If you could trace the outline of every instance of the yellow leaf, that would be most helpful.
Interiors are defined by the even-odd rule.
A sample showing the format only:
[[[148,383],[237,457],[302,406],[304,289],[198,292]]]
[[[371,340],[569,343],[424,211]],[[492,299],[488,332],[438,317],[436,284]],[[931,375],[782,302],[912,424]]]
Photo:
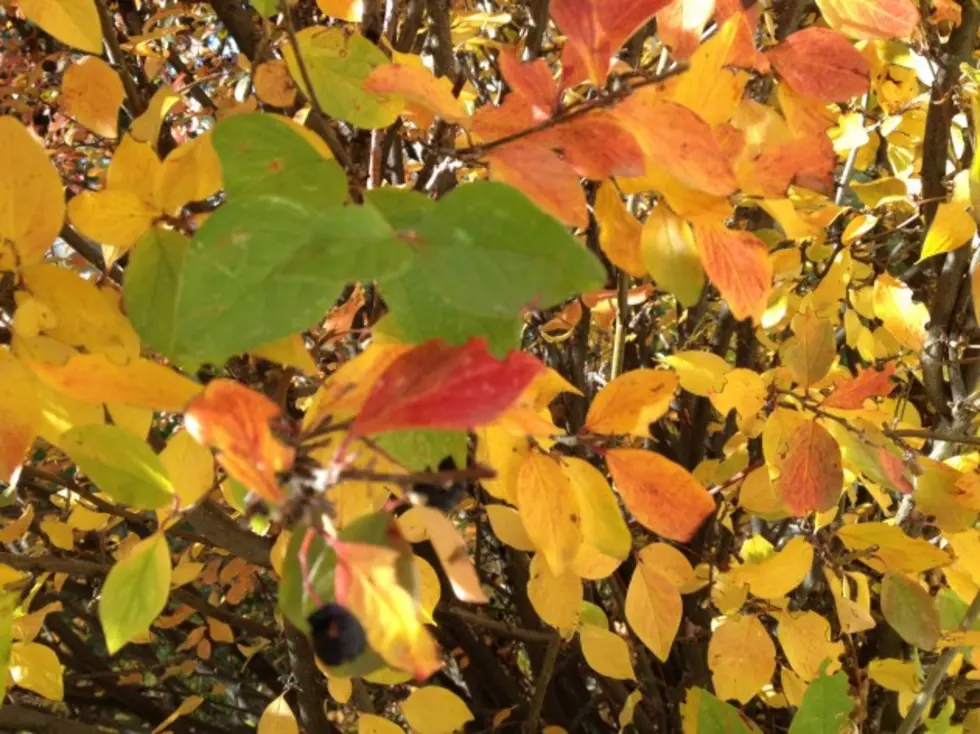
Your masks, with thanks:
[[[353,688],[351,679],[346,677],[328,676],[327,682],[328,692],[333,699],[339,703],[344,704],[348,703],[353,693]]]
[[[250,354],[284,365],[296,367],[307,374],[314,375],[318,372],[317,367],[305,345],[301,334],[296,334],[252,350]]]
[[[204,200],[218,193],[222,187],[222,171],[220,161],[213,147],[210,131],[195,138],[173,150],[168,154],[160,169],[156,183],[156,199],[165,213],[177,216],[186,204]]]
[[[26,642],[30,642],[34,641],[44,624],[45,618],[48,614],[64,610],[61,602],[53,602],[46,605],[37,611],[19,616],[13,620],[12,633],[14,639]]]
[[[738,500],[740,506],[747,511],[769,521],[785,518],[788,514],[775,490],[766,467],[758,467],[747,475],[740,488]]]
[[[571,573],[584,579],[595,580],[607,578],[622,564],[622,560],[603,554],[587,543],[583,543],[578,549],[575,556],[569,566]]]
[[[682,612],[682,602],[680,593],[671,579],[641,556],[629,584],[625,606],[625,614],[626,620],[642,643],[647,647],[662,661],[666,661],[679,628]]]
[[[404,734],[403,729],[392,722],[372,714],[359,713],[358,734]],[[323,1],[319,0],[318,4]]]
[[[492,531],[501,542],[517,550],[529,552],[534,550],[534,545],[527,533],[521,520],[519,512],[515,509],[502,504],[490,504],[485,507]]]
[[[393,95],[410,104],[421,108],[447,121],[468,127],[469,115],[461,100],[453,95],[453,86],[451,80],[445,77],[435,77],[423,63],[389,63],[377,66],[369,73],[363,84],[363,89],[381,96],[382,101]]]
[[[919,457],[918,461],[921,471],[915,482],[915,495],[917,507],[925,514],[934,517],[935,524],[946,533],[958,533],[973,527],[980,509],[977,500],[963,483],[969,484],[977,475],[963,473],[952,467],[925,457]]]
[[[803,537],[797,536],[789,541],[784,548],[762,562],[745,564],[734,568],[726,574],[733,583],[747,585],[751,593],[758,597],[768,599],[777,599],[788,593],[800,584],[811,569],[813,558],[813,548]]]
[[[488,599],[483,591],[477,574],[468,554],[466,544],[453,522],[443,513],[433,508],[425,506],[416,506],[410,511],[415,522],[421,524],[424,529],[424,539],[428,539],[431,543],[456,596],[463,601],[471,603],[486,603]]]
[[[580,579],[569,572],[556,576],[552,574],[542,554],[538,553],[534,557],[530,565],[527,589],[528,597],[539,616],[548,624],[562,631],[573,629],[577,624],[583,599],[583,588]]]
[[[98,512],[91,510],[80,504],[76,504],[73,509],[67,521],[71,527],[82,532],[88,532],[100,530],[109,522],[110,515],[106,513]]]
[[[701,397],[709,397],[713,394],[722,391],[725,385],[725,375],[733,369],[724,359],[710,352],[692,351],[681,351],[660,359],[677,373],[681,387],[685,390]]]
[[[589,462],[575,457],[562,457],[561,468],[574,493],[581,519],[582,543],[590,546],[603,555],[622,561],[629,555],[632,539],[615,494],[605,476]]]
[[[641,238],[642,253],[645,266],[656,283],[672,294],[686,307],[691,307],[697,303],[705,283],[705,274],[695,243],[693,231],[689,223],[672,212],[667,205],[662,203],[653,209],[643,226]]]
[[[542,552],[553,574],[561,575],[582,543],[581,514],[574,492],[558,461],[550,456],[535,451],[527,456],[520,468],[517,479],[517,504],[524,526],[537,549]]]
[[[710,396],[711,402],[721,414],[727,416],[731,410],[735,409],[742,422],[747,421],[755,416],[764,406],[767,399],[767,389],[762,375],[752,370],[741,368],[735,368],[725,374],[724,379],[725,383],[723,389],[719,392],[712,392]]]
[[[71,428],[92,425],[101,425],[105,423],[105,411],[103,405],[83,402],[62,393],[41,380],[34,380],[35,390],[41,406],[41,422],[38,428],[38,434],[53,445],[60,446],[61,436]]]
[[[283,694],[269,704],[265,709],[258,723],[257,734],[299,734],[299,727],[295,716],[285,699]]]
[[[362,19],[364,10],[363,5],[363,0],[316,0],[316,4],[324,15],[340,19],[348,22],[359,23]]]
[[[929,319],[929,311],[925,304],[914,302],[911,287],[884,272],[876,277],[874,288],[874,308],[876,316],[883,322],[884,326],[902,345],[915,352],[921,351],[925,343],[926,331],[925,326]]]
[[[780,684],[788,702],[792,706],[798,707],[801,703],[807,688],[807,682],[803,681],[793,670],[788,667],[783,666],[780,670]]]
[[[5,523],[0,531],[0,543],[5,544],[10,544],[21,539],[29,528],[34,519],[34,506],[29,503],[17,519]],[[0,385],[4,384],[0,381]]]
[[[255,68],[254,81],[257,96],[265,103],[275,107],[284,108],[290,107],[294,104],[297,92],[295,84],[290,76],[285,62],[278,60],[273,60],[261,64]]]
[[[636,218],[626,210],[614,185],[608,181],[601,184],[596,195],[594,206],[594,215],[599,228],[599,246],[614,265],[634,277],[642,277],[646,272],[641,241],[642,226]]]
[[[121,310],[117,294],[109,290],[103,290],[73,271],[50,264],[40,264],[25,268],[22,273],[24,285],[34,299],[44,304],[47,315],[40,332],[65,344],[81,348],[90,353],[103,353],[115,362],[124,362],[140,354],[140,339]]]
[[[235,640],[234,632],[228,624],[219,620],[207,617],[208,629],[208,634],[212,641],[216,642],[232,644]]]
[[[99,17],[94,0],[20,0],[19,7],[24,16],[61,42],[92,54],[100,55],[102,51],[102,31]]]
[[[658,542],[647,545],[638,552],[637,556],[640,561],[650,567],[656,569],[673,583],[682,594],[692,593],[704,587],[706,583],[698,578],[693,567],[683,553],[667,543]]]
[[[708,662],[717,696],[723,700],[734,699],[745,705],[765,686],[770,682],[776,667],[776,651],[770,635],[756,616],[743,616],[725,620],[713,633],[708,649]]]
[[[203,697],[195,695],[191,695],[184,699],[178,707],[162,722],[153,730],[152,734],[158,734],[165,731],[172,723],[181,717],[193,713],[204,701]]]
[[[32,444],[42,422],[41,405],[36,393],[36,381],[22,362],[5,349],[0,354],[0,481],[11,482],[23,461],[25,454]]]
[[[790,371],[793,377],[802,388],[807,388],[823,379],[827,374],[836,356],[835,335],[833,325],[818,317],[813,310],[806,310],[793,317],[791,324],[794,337],[784,344],[781,350],[782,361]]]
[[[171,580],[171,587],[177,588],[193,581],[198,577],[204,568],[204,564],[200,562],[183,560],[173,568]]]
[[[869,663],[868,672],[868,677],[873,681],[887,690],[902,693],[918,693],[922,684],[915,663],[897,659],[888,658],[884,659],[874,659]]]
[[[631,680],[635,678],[629,648],[623,638],[614,633],[596,626],[586,625],[580,631],[580,640],[584,657],[591,668],[599,674],[610,678],[624,680]]]
[[[181,95],[169,86],[163,85],[153,95],[147,107],[146,111],[134,120],[130,128],[130,133],[136,141],[156,146],[160,129],[170,109],[182,99]]]
[[[977,232],[977,223],[969,212],[970,202],[966,201],[941,202],[923,244],[919,260],[920,262],[935,255],[950,252],[968,243]]]
[[[963,532],[948,534],[947,538],[955,553],[957,560],[956,565],[968,574],[976,585],[980,587],[980,536],[974,530],[967,530]]]
[[[39,528],[49,539],[54,546],[60,549],[68,551],[74,550],[74,535],[71,527],[65,523],[51,518],[46,518],[39,523]]]
[[[123,85],[116,71],[98,56],[85,56],[80,60],[69,65],[63,76],[60,102],[65,115],[74,119],[98,135],[107,138],[116,138],[118,134],[118,113],[125,96]]]
[[[845,573],[843,577],[837,577],[833,571],[825,566],[824,574],[833,597],[842,631],[851,634],[865,631],[873,628],[877,625],[870,611],[870,593],[867,577],[858,573]],[[852,593],[851,588],[852,582],[856,590]]]
[[[181,507],[186,510],[207,494],[214,484],[214,460],[211,451],[192,437],[188,431],[181,431],[170,439],[159,456],[170,477]]]
[[[465,703],[455,694],[444,688],[436,686],[427,686],[415,690],[406,699],[401,702],[400,707],[407,722],[418,734],[450,734],[463,728],[466,723],[474,719],[473,715]]]
[[[7,587],[13,584],[18,584],[27,578],[27,574],[19,570],[13,568],[5,564],[0,564],[0,589]]]
[[[165,411],[182,411],[190,399],[202,391],[202,386],[168,368],[146,359],[135,359],[124,365],[115,364],[101,354],[75,354],[63,365],[30,359],[25,360],[39,378],[53,388],[84,402],[101,403],[112,401],[127,405]]]
[[[646,369],[637,369],[621,375],[605,386],[595,397],[589,409],[583,430],[601,434],[630,434],[641,437],[649,437],[651,424],[660,419],[668,410],[678,384],[678,377],[671,372]]]
[[[151,624],[165,608],[169,596],[172,569],[169,550],[165,536],[159,532],[136,543],[125,557],[121,557],[112,567],[101,590],[98,612],[109,654],[113,655],[127,643],[148,632]]]
[[[112,158],[106,176],[106,189],[114,191],[128,191],[137,195],[146,208],[159,212],[160,208],[156,195],[156,182],[162,165],[151,143],[140,142],[130,133],[123,137]]]
[[[85,191],[71,199],[68,204],[68,216],[73,226],[81,233],[96,242],[125,250],[133,246],[161,214],[158,210],[149,206],[134,191],[107,189],[97,192]]]
[[[426,560],[418,556],[413,556],[413,561],[416,569],[418,590],[418,604],[427,624],[434,624],[433,613],[441,598],[441,587],[437,573]]]
[[[822,663],[826,660],[831,661],[825,672],[830,675],[841,668],[839,658],[844,651],[842,643],[832,641],[830,624],[826,619],[815,612],[808,611],[778,614],[777,638],[794,672],[807,682],[814,680],[819,674]]]
[[[898,527],[878,522],[846,525],[837,530],[837,536],[850,551],[867,551],[867,554],[859,554],[858,560],[880,573],[899,572],[916,575],[931,569],[949,565],[953,560],[947,553],[922,539],[909,537]]]
[[[500,428],[487,427],[475,430],[477,442],[476,461],[493,468],[496,473],[496,478],[489,480],[482,480],[481,484],[491,496],[513,504],[517,504],[517,483],[520,469],[530,452],[528,439]]]
[[[14,642],[10,650],[9,672],[14,684],[52,701],[62,701],[64,696],[63,677],[63,669],[56,653],[48,646],[33,642]]]
[[[0,121],[0,150],[4,151],[3,165],[0,169],[0,271],[12,270],[41,261],[61,230],[65,215],[64,196],[59,176],[40,143],[13,116],[1,116]],[[45,0],[32,0],[31,6],[56,5],[60,3]]]
[[[620,712],[617,720],[622,731],[632,722],[636,707],[643,698],[641,690],[636,689],[628,695]]]

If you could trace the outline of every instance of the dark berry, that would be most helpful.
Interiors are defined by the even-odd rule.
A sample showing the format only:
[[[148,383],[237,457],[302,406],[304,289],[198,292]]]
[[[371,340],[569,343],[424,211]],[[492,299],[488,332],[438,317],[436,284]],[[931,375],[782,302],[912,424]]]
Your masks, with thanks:
[[[312,632],[313,643],[316,654],[324,664],[332,667],[350,662],[359,656],[366,648],[366,638],[364,630],[359,621],[345,608],[335,603],[327,603],[310,615],[308,619]]]

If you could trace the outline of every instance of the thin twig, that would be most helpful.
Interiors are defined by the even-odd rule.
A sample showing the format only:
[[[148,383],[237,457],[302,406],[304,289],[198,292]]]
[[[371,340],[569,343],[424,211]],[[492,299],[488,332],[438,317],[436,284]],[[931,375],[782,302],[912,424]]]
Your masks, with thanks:
[[[614,380],[621,374],[623,366],[625,343],[627,335],[629,318],[628,292],[629,286],[629,277],[624,271],[620,270],[617,276],[617,301],[613,348],[610,372],[610,381]]]
[[[892,429],[888,428],[884,432],[887,438],[921,438],[936,441],[942,441],[955,444],[959,444],[980,446],[980,437],[966,435],[925,429]]]
[[[137,117],[145,111],[145,106],[142,97],[127,63],[116,34],[113,20],[104,0],[95,0],[96,7],[100,18],[107,55],[110,62],[118,67],[132,117]]]
[[[439,610],[471,625],[491,630],[512,638],[534,643],[551,642],[553,637],[552,633],[537,631],[519,627],[495,620],[485,616],[454,607],[440,605]]]
[[[936,693],[954,659],[959,652],[959,648],[951,647],[943,652],[931,669],[922,689],[917,695],[913,703],[895,734],[912,734]],[[969,630],[980,617],[980,592],[974,598],[959,625],[959,630]]]
[[[556,631],[551,633],[551,638],[548,644],[539,674],[535,684],[535,688],[528,716],[524,728],[525,734],[535,734],[544,704],[548,688],[555,668],[561,641],[560,634]]]

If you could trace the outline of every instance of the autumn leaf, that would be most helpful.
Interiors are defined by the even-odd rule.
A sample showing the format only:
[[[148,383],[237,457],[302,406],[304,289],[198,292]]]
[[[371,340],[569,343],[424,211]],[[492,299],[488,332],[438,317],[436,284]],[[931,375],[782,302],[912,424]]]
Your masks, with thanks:
[[[521,63],[513,46],[500,49],[498,60],[502,74],[509,87],[529,105],[535,117],[542,120],[552,116],[558,101],[559,89],[546,62],[542,57],[526,63]]]
[[[125,96],[123,85],[116,71],[105,62],[95,56],[86,56],[77,63],[69,66],[63,77],[60,101],[64,112],[102,137],[115,138],[118,133],[118,113]]]
[[[822,402],[823,407],[844,410],[858,410],[864,406],[864,401],[870,398],[887,396],[894,388],[892,380],[896,373],[896,367],[894,362],[888,362],[882,370],[871,368],[863,369],[856,378],[837,382],[833,390]]]
[[[744,616],[727,620],[714,630],[708,648],[708,665],[711,670],[716,693],[723,699],[735,699],[744,705],[769,682],[776,669],[776,650],[771,638],[757,616]]]
[[[938,254],[950,252],[968,243],[977,234],[977,224],[973,216],[968,210],[969,202],[942,202],[937,209],[936,213],[922,246],[922,250],[919,258],[920,262]]]
[[[895,38],[906,38],[911,35],[920,19],[918,9],[912,0],[817,0],[817,4],[824,18],[830,27],[858,39],[875,40],[885,40]]]
[[[218,451],[218,462],[235,478],[270,502],[277,503],[282,495],[276,479],[277,474],[289,468],[293,464],[294,450],[277,440],[270,427],[270,421],[280,416],[279,407],[266,397],[230,380],[217,379],[209,383],[204,392],[188,405],[184,419],[187,430],[197,441]]]
[[[882,581],[881,598],[881,609],[886,621],[905,641],[916,647],[927,650],[933,649],[938,641],[939,629],[939,614],[932,596],[916,581],[903,574],[887,573]]]
[[[560,576],[573,558],[582,542],[582,519],[581,510],[569,480],[556,459],[538,452],[532,452],[523,460],[516,478],[516,500],[525,529],[537,549],[544,555],[553,574]]]
[[[837,504],[844,481],[840,447],[832,435],[815,420],[805,420],[774,444],[774,455],[766,455],[776,486],[776,491],[789,511],[801,517],[812,511],[823,512]]]
[[[824,102],[835,102],[861,95],[867,91],[869,83],[869,68],[865,59],[843,35],[831,30],[812,27],[793,33],[775,48],[767,52],[768,59],[779,75],[794,91]]]
[[[374,384],[351,429],[353,433],[362,435],[409,428],[471,429],[490,422],[506,409],[545,367],[539,361],[523,353],[512,352],[502,361],[488,354],[485,340],[472,340],[462,347],[453,347],[441,341],[430,341],[401,355],[385,370]]]
[[[20,0],[19,7],[24,16],[64,43],[90,53],[98,55],[102,53],[102,31],[95,0]]]
[[[715,512],[715,502],[700,483],[682,467],[654,452],[637,449],[615,449],[605,452],[605,458],[615,485],[627,508],[638,522],[659,535],[682,542],[688,542],[705,519]]]
[[[447,122],[464,123],[470,117],[460,102],[452,93],[452,84],[449,79],[435,77],[423,67],[396,63],[378,66],[372,69],[364,81],[363,88],[367,91],[382,95],[394,95],[414,104],[424,107]]]
[[[667,411],[678,385],[677,377],[668,371],[635,370],[619,376],[600,391],[594,399],[587,415],[583,431],[604,434],[630,434],[642,437],[649,436],[650,425],[660,419]]]
[[[772,286],[772,267],[765,244],[750,232],[732,230],[718,226],[695,224],[695,240],[707,277],[716,285],[737,319],[751,318],[755,321],[760,320],[768,302]]]
[[[490,179],[508,184],[521,191],[544,210],[565,224],[576,227],[585,227],[589,224],[585,196],[580,183],[580,178],[569,164],[547,149],[531,145],[512,144],[495,149],[487,158],[490,165]]]
[[[689,59],[700,43],[702,31],[715,12],[715,0],[673,0],[657,14],[658,31],[662,42],[671,48],[673,57],[679,60]]]
[[[625,616],[628,623],[642,643],[662,661],[666,661],[680,624],[682,611],[681,595],[672,581],[655,566],[641,558],[628,585],[625,606]]]

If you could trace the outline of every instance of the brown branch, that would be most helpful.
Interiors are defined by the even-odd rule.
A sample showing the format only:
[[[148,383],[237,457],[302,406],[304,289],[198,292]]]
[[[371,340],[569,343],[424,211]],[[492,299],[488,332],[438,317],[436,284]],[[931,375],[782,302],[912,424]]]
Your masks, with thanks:
[[[39,734],[109,734],[124,730],[113,728],[109,728],[103,725],[95,726],[66,719],[28,707],[15,704],[7,703],[0,710],[0,731],[27,731]]]
[[[273,640],[279,637],[277,630],[260,622],[246,618],[210,604],[204,599],[186,589],[178,588],[171,591],[171,599],[176,602],[184,604],[196,610],[206,617],[210,617],[227,624],[251,635]]]
[[[457,74],[457,68],[451,33],[451,21],[449,0],[426,0],[427,11],[430,21],[430,34],[435,76],[444,76],[455,82]]]
[[[316,666],[313,649],[306,635],[287,621],[285,628],[286,648],[291,668],[297,684],[296,700],[300,721],[304,730],[311,733],[328,734],[339,731],[327,718],[322,705],[326,698],[322,685],[323,676]]]
[[[259,45],[260,33],[258,27],[253,22],[247,5],[237,0],[210,0],[209,3],[219,20],[225,27],[234,39],[238,47],[244,55],[254,62]]]
[[[895,429],[885,428],[884,435],[890,438],[921,438],[934,441],[939,441],[957,444],[980,446],[980,437],[966,435],[952,432],[936,431],[925,429]]]
[[[94,0],[99,15],[106,49],[106,54],[110,63],[118,67],[120,76],[129,105],[131,116],[135,118],[144,112],[146,108],[142,96],[120,46],[112,16],[108,9],[104,0]]]
[[[549,7],[549,0],[531,0],[528,4],[528,24],[530,28],[526,40],[524,54],[524,59],[530,61],[540,56],[544,37],[548,27]]]
[[[205,500],[185,515],[187,519],[197,532],[206,538],[208,544],[225,550],[253,565],[265,568],[271,567],[270,554],[272,543],[267,539],[257,535],[241,527],[211,500]]]
[[[531,701],[529,714],[524,726],[524,734],[534,734],[538,729],[538,724],[555,667],[561,643],[561,637],[558,632],[554,631],[548,644],[539,674],[535,683],[534,693]]]
[[[466,611],[455,607],[443,605],[438,608],[439,611],[472,625],[494,631],[508,637],[534,643],[541,643],[550,642],[554,636],[549,632],[545,632],[519,627],[495,620],[486,616]]]

